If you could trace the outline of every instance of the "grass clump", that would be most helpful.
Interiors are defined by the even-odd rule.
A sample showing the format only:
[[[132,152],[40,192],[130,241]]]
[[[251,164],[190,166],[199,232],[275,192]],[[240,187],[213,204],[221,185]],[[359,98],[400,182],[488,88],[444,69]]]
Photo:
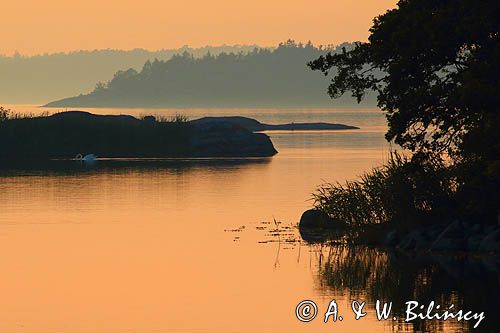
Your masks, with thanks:
[[[40,117],[47,117],[51,114],[47,111],[43,112],[38,115],[34,115],[33,113],[22,113],[14,112],[11,110],[2,106],[0,106],[0,123],[5,122],[9,120],[28,119],[30,119]]]
[[[314,204],[316,208],[326,213],[335,220],[346,223],[351,226],[358,226],[378,224],[397,224],[401,226],[408,226],[427,221],[426,222],[453,218],[453,191],[455,179],[449,176],[449,170],[442,164],[417,163],[397,152],[391,152],[387,163],[364,174],[357,180],[343,183],[327,183],[320,186],[313,195]]]
[[[189,117],[181,114],[176,113],[176,114],[170,116],[154,114],[150,114],[140,115],[138,119],[142,120],[161,123],[186,123],[189,121]]]
[[[0,123],[5,121],[9,119],[10,117],[11,112],[10,110],[5,108],[1,106],[0,107]]]

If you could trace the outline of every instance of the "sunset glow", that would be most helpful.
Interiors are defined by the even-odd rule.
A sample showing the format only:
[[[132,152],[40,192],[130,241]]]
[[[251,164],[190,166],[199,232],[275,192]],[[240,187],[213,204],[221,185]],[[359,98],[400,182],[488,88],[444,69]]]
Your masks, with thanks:
[[[12,54],[16,51],[26,55],[86,49],[125,49],[138,48],[155,49],[176,48],[186,45],[196,47],[208,45],[235,44],[255,44],[263,46],[272,46],[290,38],[300,41],[312,41],[317,44],[336,44],[346,41],[365,40],[374,17],[396,6],[396,0],[361,1],[343,0],[332,1],[326,0],[309,1],[301,0],[286,1],[282,0],[229,1],[217,0],[210,1],[194,0],[190,2],[153,0],[136,1],[128,0],[115,1],[79,0],[74,1],[56,0],[40,1],[36,0],[20,1],[2,0],[2,19],[0,23],[1,54]]]

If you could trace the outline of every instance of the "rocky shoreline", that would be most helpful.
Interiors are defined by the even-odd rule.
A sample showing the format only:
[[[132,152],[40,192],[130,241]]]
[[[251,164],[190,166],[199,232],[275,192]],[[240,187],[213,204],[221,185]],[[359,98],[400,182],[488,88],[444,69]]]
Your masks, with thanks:
[[[346,130],[359,129],[359,127],[349,125],[333,123],[297,123],[275,124],[265,124],[251,118],[239,116],[225,116],[223,117],[205,117],[190,121],[194,124],[207,124],[224,122],[240,126],[252,132],[269,131],[305,131],[328,130]]]
[[[205,122],[189,121],[188,124],[192,126],[192,132],[190,140],[190,155],[194,157],[270,157],[278,153],[267,135],[262,133],[255,133],[237,124],[224,121],[217,121]]]
[[[381,241],[382,246],[395,247],[405,251],[446,252],[490,253],[500,253],[500,228],[497,224],[488,226],[477,223],[467,222],[457,220],[447,225],[438,225],[422,228],[415,229],[405,235],[398,234],[396,230],[389,231]]]
[[[309,242],[319,242],[339,238],[343,238],[352,243],[375,246],[416,253],[457,253],[500,254],[500,216],[497,224],[485,225],[473,222],[456,220],[448,224],[439,224],[416,228],[408,232],[404,232],[382,225],[377,225],[355,228],[333,221],[326,214],[314,209],[303,212],[299,225],[299,230],[303,239]]]

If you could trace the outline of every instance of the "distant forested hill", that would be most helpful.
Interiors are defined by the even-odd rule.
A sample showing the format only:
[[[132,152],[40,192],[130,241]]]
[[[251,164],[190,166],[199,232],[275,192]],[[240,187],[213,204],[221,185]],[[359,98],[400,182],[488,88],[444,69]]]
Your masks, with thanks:
[[[270,107],[347,106],[356,105],[356,101],[348,96],[332,101],[326,93],[329,78],[311,70],[306,66],[307,62],[315,59],[328,51],[340,51],[342,47],[351,48],[353,44],[344,44],[338,47],[316,47],[309,43],[305,45],[289,41],[271,49],[256,48],[250,52],[224,52],[217,55],[209,53],[199,59],[188,51],[174,56],[167,60],[146,61],[140,71],[132,69],[118,71],[109,82],[97,84],[95,90],[90,93],[51,102],[46,106],[61,107]],[[369,97],[364,101],[365,105],[375,105],[375,98]]]
[[[80,51],[68,53],[60,53],[30,56],[15,55],[11,56],[0,56],[0,104],[38,104],[92,90],[99,81],[107,81],[116,72],[121,69],[128,68],[140,69],[147,60],[156,58],[162,60],[169,59],[172,55],[182,53],[186,51],[199,58],[208,52],[215,54],[223,52],[247,52],[253,50],[255,46],[226,46],[195,48],[185,47],[178,49],[154,51],[139,49],[126,51],[120,50],[108,50]]]

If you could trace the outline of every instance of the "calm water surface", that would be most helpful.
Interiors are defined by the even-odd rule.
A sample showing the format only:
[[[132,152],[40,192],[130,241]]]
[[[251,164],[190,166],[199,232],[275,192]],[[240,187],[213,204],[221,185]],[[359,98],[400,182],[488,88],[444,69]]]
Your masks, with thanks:
[[[57,162],[12,170],[4,167],[0,172],[0,332],[56,333],[181,332],[362,332],[409,331],[415,330],[461,332],[462,326],[436,323],[422,327],[401,325],[396,321],[378,322],[371,308],[367,317],[355,322],[348,302],[354,298],[373,303],[377,298],[399,302],[409,299],[466,302],[465,286],[455,281],[463,281],[463,276],[454,277],[437,259],[413,260],[371,249],[333,248],[303,243],[294,227],[304,210],[312,207],[311,193],[321,182],[351,179],[384,161],[389,148],[384,140],[385,120],[380,111],[347,109],[327,110],[246,110],[224,109],[190,110],[86,109],[92,112],[111,114],[168,114],[181,113],[193,118],[209,115],[244,115],[269,123],[312,121],[338,122],[362,127],[355,131],[319,132],[269,132],[279,154],[270,159],[252,159],[132,161],[100,161],[92,167]],[[295,306],[303,299],[315,299],[321,311],[315,321],[305,324],[295,319]],[[323,324],[321,316],[330,300],[335,298],[339,304],[343,322]],[[268,235],[278,220],[284,233],[278,237]],[[19,111],[42,112],[41,108],[15,107]],[[498,289],[498,281],[493,277],[490,284]],[[480,270],[478,274],[489,277],[488,273]]]

